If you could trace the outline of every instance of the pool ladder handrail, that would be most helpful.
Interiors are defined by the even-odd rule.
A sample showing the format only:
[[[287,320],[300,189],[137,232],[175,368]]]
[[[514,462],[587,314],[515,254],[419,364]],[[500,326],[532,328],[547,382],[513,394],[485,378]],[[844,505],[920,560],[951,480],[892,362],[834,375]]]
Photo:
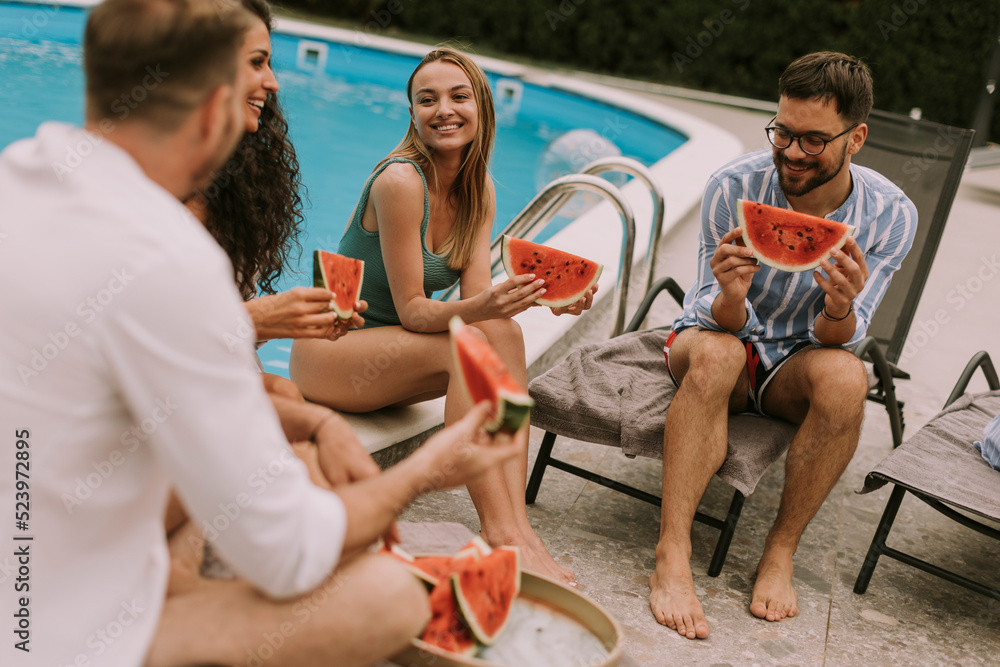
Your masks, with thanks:
[[[491,275],[497,275],[502,266],[501,249],[503,235],[529,239],[534,238],[569,196],[578,191],[588,191],[604,197],[610,201],[619,214],[622,225],[622,235],[619,268],[615,292],[618,305],[611,336],[618,336],[624,330],[628,285],[630,278],[635,237],[635,221],[631,206],[615,186],[606,180],[590,174],[571,174],[555,179],[542,189],[491,243]],[[458,292],[458,285],[448,289],[441,298],[446,301],[455,299]]]
[[[643,293],[648,293],[654,283],[656,263],[665,213],[665,198],[661,187],[647,167],[635,159],[621,156],[611,156],[595,160],[586,165],[580,173],[584,174],[597,175],[610,172],[621,172],[632,176],[644,183],[649,190],[652,200],[652,207],[650,235],[646,256],[646,281]]]

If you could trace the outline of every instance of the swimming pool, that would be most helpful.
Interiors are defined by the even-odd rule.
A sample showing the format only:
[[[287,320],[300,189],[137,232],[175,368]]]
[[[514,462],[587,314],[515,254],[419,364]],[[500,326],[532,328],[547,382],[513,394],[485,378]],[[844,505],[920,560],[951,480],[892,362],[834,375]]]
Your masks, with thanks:
[[[313,248],[335,249],[363,184],[375,163],[397,144],[407,124],[406,80],[417,62],[418,55],[367,48],[348,41],[339,43],[300,31],[298,35],[276,34],[273,39],[274,63],[309,199],[301,272],[290,271],[281,283],[284,289],[311,281],[310,255]],[[493,170],[498,196],[497,230],[504,226],[565,161],[579,160],[577,167],[607,151],[618,152],[650,166],[683,144],[687,136],[645,116],[626,111],[610,103],[599,102],[488,69],[498,108],[498,129]],[[82,117],[82,80],[79,44],[86,13],[78,8],[0,2],[0,65],[10,114],[0,128],[0,149],[16,139],[32,135],[41,120],[60,120],[79,123]],[[268,371],[283,373],[287,365],[287,341],[274,341],[260,350]],[[558,139],[580,129],[586,132],[566,156],[545,151]]]

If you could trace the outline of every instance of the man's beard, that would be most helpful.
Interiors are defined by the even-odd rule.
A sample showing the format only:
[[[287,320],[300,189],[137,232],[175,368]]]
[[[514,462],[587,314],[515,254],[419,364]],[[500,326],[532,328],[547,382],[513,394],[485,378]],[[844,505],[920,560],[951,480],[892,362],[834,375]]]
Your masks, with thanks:
[[[808,179],[790,179],[782,167],[787,166],[816,168],[819,163],[815,158],[817,156],[794,162],[788,160],[784,151],[774,151],[773,161],[778,172],[779,184],[786,197],[801,197],[832,180],[839,174],[844,165],[847,151],[846,144],[836,163],[814,172]]]

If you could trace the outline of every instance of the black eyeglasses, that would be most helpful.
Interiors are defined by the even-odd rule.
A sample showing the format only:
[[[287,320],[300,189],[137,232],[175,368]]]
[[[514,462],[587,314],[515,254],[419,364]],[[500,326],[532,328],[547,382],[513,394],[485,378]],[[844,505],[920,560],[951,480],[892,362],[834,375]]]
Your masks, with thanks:
[[[821,154],[829,143],[846,134],[857,127],[860,123],[856,123],[839,134],[828,139],[813,133],[796,134],[777,126],[769,125],[765,129],[769,142],[775,147],[783,150],[791,146],[793,140],[797,139],[799,146],[804,153],[813,156]]]

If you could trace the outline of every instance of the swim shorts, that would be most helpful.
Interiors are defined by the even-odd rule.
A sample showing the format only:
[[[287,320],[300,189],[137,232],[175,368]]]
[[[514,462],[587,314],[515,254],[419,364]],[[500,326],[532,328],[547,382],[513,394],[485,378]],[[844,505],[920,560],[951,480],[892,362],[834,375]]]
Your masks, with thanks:
[[[761,355],[756,343],[740,339],[745,346],[749,381],[748,392],[748,406],[755,412],[763,416],[767,416],[762,407],[762,397],[769,383],[781,366],[795,354],[813,346],[812,342],[804,341],[799,343],[792,347],[788,354],[782,358],[772,367],[768,369],[761,362]],[[669,348],[681,330],[671,330],[664,346],[664,353],[668,374],[675,387],[679,387],[679,383],[670,369]]]

